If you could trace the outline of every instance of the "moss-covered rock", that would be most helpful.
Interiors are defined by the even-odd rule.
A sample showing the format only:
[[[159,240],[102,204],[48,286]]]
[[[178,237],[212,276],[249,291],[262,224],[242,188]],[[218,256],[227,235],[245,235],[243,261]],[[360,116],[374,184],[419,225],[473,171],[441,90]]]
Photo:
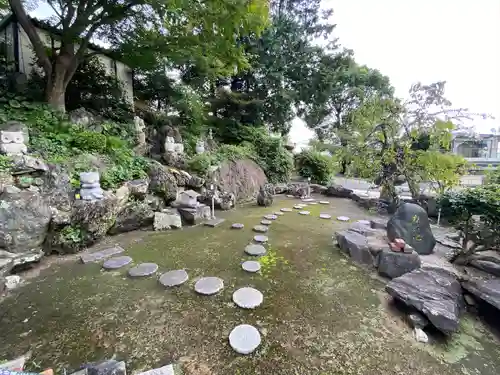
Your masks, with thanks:
[[[157,162],[152,162],[149,167],[148,173],[150,179],[150,183],[149,187],[150,191],[162,197],[167,202],[176,200],[177,194],[177,183],[176,179],[172,173],[164,166]]]

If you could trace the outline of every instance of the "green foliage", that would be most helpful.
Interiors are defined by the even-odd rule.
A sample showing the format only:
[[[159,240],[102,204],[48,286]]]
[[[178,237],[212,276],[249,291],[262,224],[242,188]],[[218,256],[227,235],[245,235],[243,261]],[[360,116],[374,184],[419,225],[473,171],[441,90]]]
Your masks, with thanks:
[[[0,155],[0,172],[10,171],[11,167],[12,169],[12,164],[13,162],[11,157],[6,155]]]
[[[84,234],[81,228],[75,226],[69,225],[63,228],[60,232],[61,239],[65,242],[63,243],[72,244],[79,244],[83,239]]]
[[[79,149],[83,151],[92,152],[102,153],[106,151],[107,141],[106,136],[100,133],[90,131],[75,129],[76,128],[71,126],[68,139],[70,146]]]
[[[100,181],[103,189],[115,189],[121,185],[124,182],[135,179],[142,179],[147,177],[146,169],[149,163],[146,159],[134,156],[129,156],[131,157],[123,159],[104,171],[101,176]]]
[[[486,173],[485,178],[483,183],[487,185],[494,184],[500,185],[500,169],[499,167],[495,167],[497,168],[489,170]]]
[[[257,162],[263,169],[269,181],[273,183],[286,182],[290,179],[294,167],[293,156],[289,151],[285,149],[282,139],[277,137],[270,136],[266,133],[260,133],[251,144],[255,144],[255,151],[257,155]]]
[[[188,170],[201,176],[206,177],[208,173],[210,168],[215,163],[215,159],[212,154],[206,153],[195,155],[188,161]]]
[[[325,184],[329,183],[334,171],[334,166],[332,158],[315,151],[304,150],[300,153],[295,155],[295,167],[300,176],[308,178],[310,177],[313,182],[321,184]]]

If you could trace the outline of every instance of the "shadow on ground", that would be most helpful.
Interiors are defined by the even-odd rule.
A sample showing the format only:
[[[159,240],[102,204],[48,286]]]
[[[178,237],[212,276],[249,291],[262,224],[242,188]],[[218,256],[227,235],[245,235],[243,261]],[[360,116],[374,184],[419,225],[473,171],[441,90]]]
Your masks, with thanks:
[[[347,215],[354,220],[367,218],[368,214],[348,200],[331,200],[330,206],[308,206],[311,216],[301,216],[295,211],[280,217],[271,226],[269,232],[270,244],[268,254],[260,260],[263,266],[261,274],[247,274],[241,268],[241,262],[250,258],[242,252],[253,236],[251,227],[259,222],[263,215],[294,204],[294,199],[282,199],[271,208],[246,207],[224,214],[228,221],[218,228],[197,227],[164,233],[139,232],[111,238],[111,242],[121,243],[135,262],[157,262],[161,268],[159,272],[186,267],[191,279],[185,286],[167,290],[159,285],[156,277],[138,280],[127,278],[125,269],[115,272],[102,271],[99,264],[81,265],[72,258],[46,269],[0,304],[0,359],[13,357],[32,349],[34,358],[29,367],[74,368],[82,363],[116,355],[127,360],[129,370],[140,370],[180,360],[184,363],[187,374],[219,375],[248,374],[371,374],[474,374],[491,375],[500,373],[500,352],[498,343],[475,318],[465,317],[461,331],[448,342],[423,345],[415,343],[410,330],[400,317],[390,312],[382,282],[368,272],[354,265],[332,246],[332,232],[350,224],[318,218],[319,212],[328,212],[334,216]],[[261,347],[251,356],[238,356],[230,348],[226,340],[231,329],[241,323],[255,324],[261,331],[263,338]],[[264,304],[256,310],[243,310],[234,306],[230,297],[236,288],[252,285],[264,293]],[[218,276],[224,279],[225,289],[219,295],[208,297],[196,295],[191,287],[200,276]],[[245,223],[243,230],[228,229],[233,222]]]

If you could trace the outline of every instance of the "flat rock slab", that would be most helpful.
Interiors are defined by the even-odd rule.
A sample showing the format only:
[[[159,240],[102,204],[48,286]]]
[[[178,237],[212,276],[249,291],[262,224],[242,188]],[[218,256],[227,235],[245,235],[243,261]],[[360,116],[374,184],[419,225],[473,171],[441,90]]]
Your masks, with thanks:
[[[261,337],[259,331],[254,327],[247,324],[243,324],[236,327],[230,332],[229,337],[229,341],[230,345],[237,353],[241,354],[246,355],[251,353],[257,349],[261,342]]]
[[[288,194],[288,195],[285,196],[289,198],[293,198],[296,196],[292,195]]]
[[[132,277],[144,277],[149,276],[157,272],[158,268],[158,265],[154,263],[143,263],[131,268],[128,272],[129,276]]]
[[[82,254],[80,257],[81,260],[84,264],[92,262],[97,262],[110,257],[124,252],[125,250],[119,246],[114,246],[116,247],[109,248],[99,251],[91,253],[86,254]]]
[[[500,279],[490,279],[488,280],[473,280],[466,282],[462,283],[463,288],[473,295],[477,298],[486,302],[493,306],[500,311]]]
[[[170,364],[162,367],[153,369],[137,374],[138,375],[175,375],[174,365]]]
[[[409,253],[399,252],[395,252],[388,250],[384,250],[378,254],[378,273],[383,276],[387,277],[391,279],[396,278],[420,268],[421,262],[419,255],[415,252]]]
[[[264,225],[257,225],[253,227],[253,231],[257,232],[258,233],[266,233],[268,231],[268,227]]]
[[[211,227],[215,227],[221,224],[225,221],[225,219],[219,218],[214,218],[216,219],[211,219],[205,222],[204,225],[207,226]]]
[[[331,203],[328,201],[319,201],[320,204],[324,205],[328,205]]]
[[[361,224],[359,225],[364,225],[370,227],[371,227],[371,221],[369,220],[358,220],[357,223]]]
[[[300,211],[299,214],[302,215],[310,215],[310,212],[308,211]]]
[[[273,213],[275,214],[273,215],[279,216],[283,216],[284,215],[283,212],[278,211]]]
[[[316,205],[319,203],[317,202],[310,202],[307,204],[312,205]]]
[[[293,208],[296,209],[304,209],[302,208],[306,207],[306,205],[298,204],[300,205],[294,205]]]
[[[320,213],[319,217],[322,219],[331,219],[332,216],[329,214],[324,213]]]
[[[263,255],[266,253],[266,249],[264,246],[256,244],[251,244],[246,246],[244,252],[250,255],[257,256]]]
[[[290,208],[281,208],[280,210],[283,212],[291,212],[294,210]]]
[[[217,277],[203,277],[196,282],[194,288],[197,293],[204,295],[214,295],[220,291],[224,288],[224,284],[223,280]]]
[[[302,199],[302,202],[315,202],[315,199],[311,198],[306,198]]]
[[[252,309],[257,307],[262,304],[263,300],[263,294],[256,289],[249,287],[244,287],[237,290],[233,293],[233,302],[238,306],[242,308],[248,309]]]
[[[350,218],[346,216],[339,216],[338,215],[337,220],[341,221],[345,221],[345,222],[350,220]]]
[[[254,241],[260,243],[264,243],[268,241],[268,237],[263,235],[258,235],[254,236]]]
[[[233,223],[231,226],[232,229],[240,229],[244,228],[244,224],[240,223]]]
[[[107,260],[103,263],[103,268],[108,270],[117,269],[127,265],[131,263],[132,262],[132,258],[128,256],[117,256],[119,257],[114,257]]]
[[[169,271],[165,273],[160,276],[159,283],[166,287],[172,287],[180,285],[186,282],[189,278],[188,274],[185,270],[181,269],[183,270],[175,270]]]
[[[267,215],[266,216],[265,214],[264,219],[269,220],[276,220],[278,218],[277,215],[271,214]]]
[[[267,226],[271,225],[272,223],[272,221],[268,220],[264,220],[266,219],[262,220],[261,220],[260,224]]]
[[[261,266],[259,262],[257,261],[246,261],[242,263],[242,267],[245,271],[254,273],[259,271],[261,268]],[[259,245],[253,245],[256,246],[261,246]]]
[[[414,308],[426,316],[435,327],[446,334],[450,334],[458,330],[460,312],[463,305],[462,290],[460,284],[454,276],[446,271],[438,269],[420,269],[405,274],[390,281],[385,288],[390,295],[410,307]]]

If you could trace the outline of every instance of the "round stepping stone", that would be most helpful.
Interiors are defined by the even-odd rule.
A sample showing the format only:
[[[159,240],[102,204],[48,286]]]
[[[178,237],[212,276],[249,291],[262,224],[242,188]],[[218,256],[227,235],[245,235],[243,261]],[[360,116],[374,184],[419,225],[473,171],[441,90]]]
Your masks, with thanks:
[[[316,200],[312,198],[305,198],[301,200],[304,202],[313,202]]]
[[[358,220],[357,222],[363,225],[371,226],[371,222],[368,220]]]
[[[263,235],[258,235],[254,236],[254,241],[260,243],[264,243],[268,241],[268,237]]]
[[[245,271],[254,273],[259,271],[261,267],[260,263],[257,261],[246,261],[242,263],[242,267]],[[260,246],[258,245],[253,245],[256,246]]]
[[[345,216],[341,216],[337,217],[337,220],[342,221],[348,221],[350,220],[349,217]]]
[[[310,215],[310,212],[308,211],[300,211],[299,214],[302,215]]]
[[[240,223],[233,223],[231,226],[231,228],[236,229],[240,229],[244,228],[244,224]]]
[[[154,263],[143,263],[131,268],[128,272],[129,276],[134,277],[144,277],[149,276],[157,272],[158,268],[158,265]]]
[[[309,205],[316,205],[319,203],[317,202],[309,202]]]
[[[294,195],[289,195],[291,194],[285,196],[289,198],[294,198]]]
[[[132,262],[132,258],[128,256],[117,256],[119,257],[114,257],[107,260],[103,263],[103,268],[108,270],[117,269],[129,264]]]
[[[259,331],[254,327],[247,324],[243,324],[236,327],[230,332],[229,337],[229,342],[234,351],[240,354],[246,355],[251,353],[257,349],[261,342],[261,337]]]
[[[319,217],[322,219],[331,219],[331,215],[324,213],[320,213]]]
[[[251,244],[246,246],[244,252],[250,255],[257,256],[264,255],[266,252],[266,250],[264,246],[257,244]]]
[[[217,277],[203,277],[196,282],[194,288],[197,293],[205,295],[212,295],[217,293],[223,289],[224,285],[223,280]]]
[[[304,205],[298,204],[300,205],[294,205],[293,208],[296,209],[301,209],[305,207],[305,205]]]
[[[261,220],[260,224],[261,223],[263,225],[264,225],[268,226],[272,224],[272,221],[268,220]]]
[[[264,219],[269,220],[276,220],[278,217],[276,215],[272,214],[268,215],[266,215],[265,214]]]
[[[161,284],[166,287],[171,287],[180,285],[186,282],[189,278],[187,272],[184,270],[172,270],[162,274],[159,280],[160,284]]]
[[[280,210],[283,212],[291,212],[294,210],[290,208],[281,208]]]
[[[273,213],[275,214],[273,215],[279,216],[283,216],[284,215],[283,212],[278,211]]]
[[[329,203],[329,201],[319,201],[320,204],[324,205],[328,205]]]
[[[256,289],[249,287],[244,287],[237,290],[233,293],[233,302],[238,306],[242,308],[248,309],[252,309],[257,307],[262,304],[263,300],[263,294]]]
[[[257,225],[253,227],[253,231],[260,233],[266,233],[268,230],[267,226],[261,225]]]

